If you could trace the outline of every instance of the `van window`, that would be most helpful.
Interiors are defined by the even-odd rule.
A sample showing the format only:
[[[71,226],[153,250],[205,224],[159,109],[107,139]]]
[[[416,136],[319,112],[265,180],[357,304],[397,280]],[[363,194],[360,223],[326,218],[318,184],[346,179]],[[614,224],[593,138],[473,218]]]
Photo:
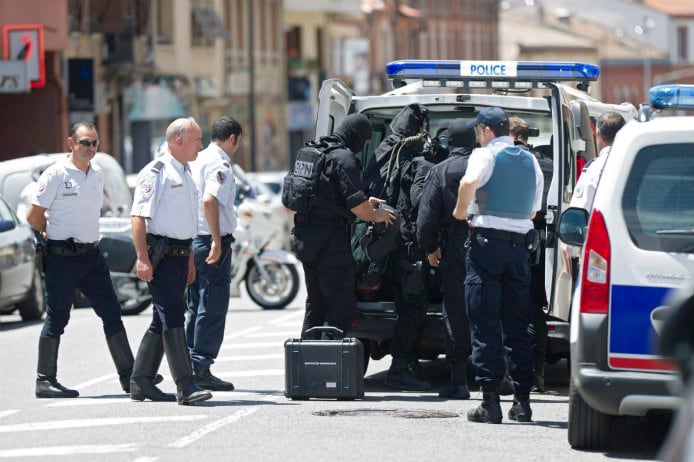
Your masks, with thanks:
[[[694,158],[691,154],[694,150],[694,144],[665,144],[645,147],[637,155],[622,198],[622,205],[627,226],[632,240],[637,247],[647,250],[694,253]]]

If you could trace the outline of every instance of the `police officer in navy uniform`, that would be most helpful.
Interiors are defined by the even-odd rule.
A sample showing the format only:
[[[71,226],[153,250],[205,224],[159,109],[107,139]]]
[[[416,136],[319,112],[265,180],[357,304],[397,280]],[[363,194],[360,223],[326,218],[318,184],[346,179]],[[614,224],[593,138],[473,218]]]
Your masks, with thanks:
[[[303,265],[307,290],[306,308],[302,331],[302,338],[308,329],[326,324],[347,333],[356,317],[355,269],[350,246],[350,238],[347,220],[336,208],[315,204],[308,213],[296,213],[295,218],[293,248]],[[330,204],[344,209],[364,221],[392,223],[395,218],[391,212],[383,208],[376,208],[382,201],[375,198],[367,198],[361,187],[360,169],[355,155],[365,149],[365,143],[371,139],[372,127],[367,117],[359,113],[348,115],[327,141],[343,143],[343,147],[330,150],[326,155],[325,168],[321,175],[317,194]]]
[[[77,288],[86,296],[97,315],[101,318],[109,349],[117,369],[123,391],[129,392],[131,375],[133,367],[133,357],[121,317],[121,308],[114,291],[106,261],[98,248],[100,211],[104,200],[104,172],[92,162],[100,142],[94,124],[82,121],[73,126],[67,139],[71,153],[46,169],[38,179],[35,191],[26,215],[27,222],[47,239],[45,267],[46,316],[39,341],[36,387],[35,396],[42,398],[77,397],[79,391],[66,388],[57,381],[57,360],[60,338],[69,320],[74,293]]]
[[[468,227],[466,222],[457,220],[451,215],[456,203],[458,185],[467,168],[468,159],[475,145],[475,132],[474,125],[462,119],[455,119],[450,124],[447,132],[449,156],[430,170],[421,199],[417,220],[417,236],[420,247],[426,252],[429,264],[441,271],[441,289],[443,296],[443,307],[442,314],[446,336],[446,358],[451,370],[449,384],[439,392],[439,397],[458,399],[469,399],[470,393],[467,387],[467,363],[471,352],[469,323],[465,309],[465,289],[462,283],[465,279],[465,261],[466,249],[464,244],[468,236]]]
[[[131,215],[133,239],[137,257],[136,268],[137,276],[148,283],[153,298],[153,319],[141,342],[136,358],[131,383],[131,400],[171,401],[177,400],[179,404],[188,405],[211,398],[211,393],[197,386],[194,379],[184,328],[186,305],[184,298],[186,286],[195,280],[195,269],[191,244],[193,237],[197,235],[198,207],[197,191],[188,164],[196,159],[198,153],[202,148],[202,135],[200,127],[193,118],[175,119],[166,129],[167,150],[162,155],[145,166],[138,175]],[[154,385],[153,378],[157,371],[165,351],[173,380],[177,386],[177,397],[164,393]]]
[[[536,232],[533,228],[532,219],[542,204],[543,175],[536,158],[530,152],[514,145],[509,133],[509,120],[502,108],[490,107],[480,111],[475,121],[477,139],[482,147],[474,150],[469,160],[466,172],[460,182],[456,204],[453,214],[460,221],[469,217],[470,234],[465,285],[467,310],[471,326],[472,359],[483,394],[483,400],[479,407],[469,410],[467,416],[469,421],[499,424],[503,419],[497,387],[505,374],[504,350],[508,348],[508,365],[514,388],[513,404],[508,414],[509,418],[521,422],[530,422],[532,417],[529,395],[534,382],[531,337],[528,331],[530,320],[528,304],[530,285],[529,250],[537,245]]]
[[[192,240],[197,277],[188,289],[188,317],[186,323],[186,333],[196,384],[208,390],[230,391],[234,389],[234,385],[215,376],[209,370],[218,354],[224,337],[225,322],[229,304],[231,273],[231,246],[237,222],[234,206],[236,188],[230,157],[239,149],[242,130],[240,124],[231,117],[221,116],[211,126],[211,142],[207,148],[199,153],[197,160],[191,163],[191,169],[198,191],[198,235]]]

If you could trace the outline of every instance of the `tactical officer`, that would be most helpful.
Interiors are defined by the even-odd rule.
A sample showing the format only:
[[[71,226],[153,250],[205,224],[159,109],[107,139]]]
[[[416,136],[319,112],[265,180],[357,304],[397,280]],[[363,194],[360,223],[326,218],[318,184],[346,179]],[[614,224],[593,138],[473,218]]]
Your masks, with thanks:
[[[377,148],[374,157],[377,163],[379,176],[367,187],[374,192],[381,191],[388,205],[396,209],[400,218],[400,232],[396,240],[397,248],[389,256],[383,277],[391,287],[398,316],[391,341],[392,362],[385,380],[386,385],[400,390],[423,391],[431,386],[417,358],[416,345],[426,314],[428,298],[424,276],[425,272],[425,256],[417,244],[416,231],[417,208],[413,202],[417,200],[414,180],[418,173],[432,166],[425,158],[425,146],[428,140],[428,109],[416,103],[404,107],[393,119],[390,124],[392,134],[385,138]]]
[[[133,357],[121,318],[120,305],[114,292],[106,261],[98,247],[100,210],[104,200],[104,172],[92,162],[100,142],[95,126],[87,122],[79,122],[72,127],[67,142],[71,152],[44,171],[39,178],[26,215],[26,221],[46,239],[45,268],[46,316],[39,341],[37,377],[35,395],[40,398],[77,397],[79,391],[66,388],[57,381],[57,359],[60,338],[69,320],[74,293],[77,288],[86,296],[97,315],[101,318],[109,349],[117,369],[123,391],[130,392],[130,378],[133,368]]]
[[[453,214],[458,220],[465,220],[469,212],[470,242],[467,257],[467,273],[465,281],[466,304],[471,327],[472,359],[483,393],[483,401],[479,407],[468,411],[468,421],[501,424],[502,415],[497,388],[505,373],[504,346],[509,352],[509,370],[514,386],[514,401],[508,415],[511,420],[530,422],[532,415],[529,396],[533,381],[533,355],[530,335],[527,328],[530,323],[528,304],[530,284],[529,249],[537,245],[532,219],[536,211],[541,209],[543,176],[536,158],[526,150],[515,146],[509,134],[509,121],[505,112],[496,106],[481,110],[475,121],[477,139],[482,147],[473,151],[465,174],[460,182],[456,204]]]
[[[231,273],[231,245],[234,239],[232,234],[237,222],[234,208],[235,194],[235,182],[230,157],[240,148],[241,126],[235,119],[223,115],[213,123],[211,130],[211,142],[207,148],[199,153],[197,159],[190,164],[198,192],[198,234],[193,241],[193,247],[197,278],[188,288],[188,316],[186,324],[186,333],[196,385],[209,390],[231,391],[235,388],[232,383],[219,379],[210,372],[210,368],[218,354],[223,340],[226,317],[229,304]]]
[[[296,213],[295,220],[293,247],[303,266],[307,288],[306,310],[302,330],[302,338],[308,329],[326,324],[341,330],[346,334],[356,317],[355,273],[346,216],[354,215],[364,221],[392,223],[395,218],[391,211],[377,207],[382,201],[375,198],[368,198],[360,187],[361,183],[359,168],[355,154],[360,153],[371,136],[372,128],[367,117],[362,114],[349,114],[330,137],[325,137],[323,141],[342,145],[327,152],[323,171],[320,175],[317,194],[322,200],[315,204],[308,213]]]
[[[186,405],[211,398],[211,394],[195,384],[184,328],[186,305],[184,298],[186,284],[192,283],[195,278],[195,269],[191,246],[192,238],[197,234],[198,208],[197,191],[188,164],[197,158],[198,151],[202,149],[202,136],[200,127],[193,118],[180,118],[172,122],[166,129],[167,150],[162,155],[145,166],[138,175],[131,217],[134,246],[137,254],[136,271],[139,278],[148,283],[153,300],[153,319],[141,342],[135,362],[131,383],[131,400],[172,401],[176,399],[179,404]],[[155,386],[152,379],[160,364],[164,351],[173,378],[177,386],[177,397],[164,393]]]
[[[439,393],[439,397],[458,399],[469,399],[470,393],[467,387],[467,362],[470,355],[470,329],[465,307],[465,289],[461,282],[465,280],[465,257],[466,251],[464,244],[468,236],[468,227],[466,222],[457,220],[451,215],[456,203],[458,185],[467,168],[468,159],[475,145],[475,133],[474,124],[461,119],[455,119],[450,124],[447,132],[449,157],[431,169],[421,199],[417,220],[417,236],[420,247],[425,251],[430,266],[441,269],[443,301],[442,315],[446,334],[446,358],[451,369],[450,383]]]

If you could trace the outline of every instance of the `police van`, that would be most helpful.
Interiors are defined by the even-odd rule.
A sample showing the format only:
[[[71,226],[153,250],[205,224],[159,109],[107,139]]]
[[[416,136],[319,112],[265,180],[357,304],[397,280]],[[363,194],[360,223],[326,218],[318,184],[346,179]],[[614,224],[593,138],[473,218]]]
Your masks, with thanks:
[[[568,436],[572,448],[599,449],[609,446],[613,416],[644,416],[648,413],[677,410],[682,402],[673,392],[678,384],[676,365],[659,354],[658,337],[672,297],[678,288],[690,287],[694,276],[694,116],[663,116],[673,111],[694,110],[694,85],[683,86],[671,85],[654,87],[649,92],[650,104],[641,106],[638,119],[627,123],[617,134],[606,162],[596,191],[591,214],[582,209],[570,208],[561,215],[559,238],[569,244],[583,246],[580,275],[572,305],[570,338],[571,372]]]
[[[391,134],[389,125],[394,116],[405,106],[415,103],[423,105],[428,109],[429,133],[433,134],[456,118],[474,119],[482,108],[496,106],[503,108],[509,116],[517,116],[526,120],[530,128],[532,149],[553,160],[553,172],[546,202],[546,276],[545,284],[549,322],[548,361],[554,361],[568,355],[568,327],[572,282],[571,274],[558,265],[558,244],[555,227],[560,213],[569,205],[579,171],[577,160],[591,161],[597,153],[594,129],[595,120],[606,110],[618,111],[628,120],[638,113],[632,104],[604,104],[589,95],[589,86],[600,76],[600,68],[595,65],[575,62],[527,62],[428,60],[402,60],[389,63],[385,68],[393,90],[377,96],[358,96],[339,79],[325,80],[320,89],[315,139],[331,134],[348,114],[358,112],[367,116],[373,127],[372,140],[360,159],[363,170],[373,163],[374,153],[380,142]],[[373,293],[358,292],[358,320],[351,335],[361,338],[365,345],[365,352],[375,360],[389,353],[389,343],[397,316],[392,299],[386,290],[377,290]],[[441,320],[440,304],[431,303],[419,346],[420,358],[434,358],[444,352],[444,332]]]

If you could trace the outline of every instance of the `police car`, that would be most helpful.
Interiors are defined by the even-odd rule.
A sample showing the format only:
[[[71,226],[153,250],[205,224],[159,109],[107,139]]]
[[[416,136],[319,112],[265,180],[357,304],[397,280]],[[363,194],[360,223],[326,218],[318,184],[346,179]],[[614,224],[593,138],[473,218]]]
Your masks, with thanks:
[[[531,129],[533,149],[553,159],[552,179],[546,202],[546,297],[548,301],[549,328],[548,361],[554,361],[568,355],[568,327],[572,282],[571,274],[559,266],[555,227],[560,213],[569,205],[578,174],[577,159],[581,157],[589,161],[597,155],[593,122],[605,110],[615,110],[629,119],[636,115],[636,108],[630,104],[604,104],[589,95],[589,85],[599,78],[600,70],[596,65],[574,62],[533,62],[422,60],[404,60],[389,63],[385,70],[394,90],[378,96],[358,96],[341,81],[334,79],[324,81],[320,90],[315,139],[331,134],[348,113],[361,112],[369,118],[374,130],[371,141],[361,160],[364,169],[373,164],[374,152],[381,141],[391,134],[389,125],[394,116],[406,105],[417,103],[427,106],[429,118],[429,133],[433,134],[456,118],[474,119],[483,108],[494,106],[502,107],[509,116],[518,116],[526,120]],[[358,321],[352,334],[364,340],[366,352],[376,359],[387,354],[397,314],[386,289],[371,293],[358,292]],[[432,302],[419,346],[421,358],[433,358],[444,352],[444,338],[439,305]]]
[[[679,409],[680,399],[672,394],[678,383],[675,364],[658,354],[658,338],[664,317],[668,314],[669,299],[677,288],[689,286],[694,278],[694,116],[662,116],[669,110],[694,109],[694,86],[656,86],[650,90],[650,105],[642,106],[638,119],[627,123],[617,135],[606,162],[596,193],[591,214],[581,209],[569,208],[561,217],[559,239],[573,245],[583,245],[580,275],[572,305],[570,338],[571,374],[568,434],[569,442],[573,448],[598,449],[609,446],[613,416],[643,416],[649,413]]]

